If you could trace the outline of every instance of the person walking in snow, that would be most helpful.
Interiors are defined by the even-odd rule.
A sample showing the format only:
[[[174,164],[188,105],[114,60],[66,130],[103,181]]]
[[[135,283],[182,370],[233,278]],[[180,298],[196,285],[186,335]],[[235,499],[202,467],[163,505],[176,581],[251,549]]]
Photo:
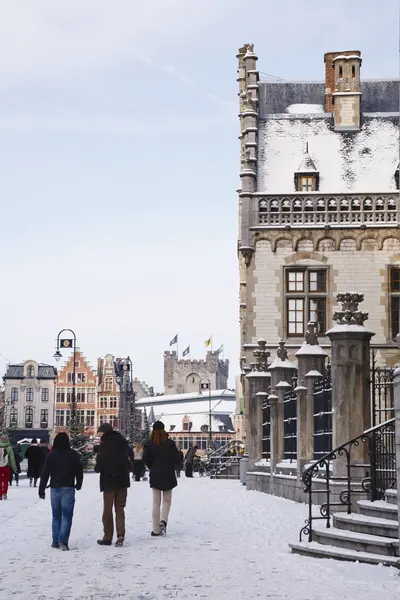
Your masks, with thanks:
[[[194,461],[197,457],[196,453],[199,447],[195,446],[190,448],[189,449],[186,455],[185,462],[185,474],[187,478],[193,478],[193,473]]]
[[[111,424],[103,423],[98,430],[98,435],[102,438],[97,450],[95,471],[100,473],[100,490],[103,494],[103,523],[104,533],[103,538],[96,542],[101,546],[111,546],[114,532],[113,509],[115,507],[115,515],[117,539],[115,546],[122,547],[125,539],[125,509],[130,481],[129,457],[133,453],[127,441],[120,433],[114,430]]]
[[[145,471],[145,465],[143,459],[143,448],[141,444],[137,443],[134,449],[133,454],[133,476],[135,481],[139,482],[144,475]]]
[[[10,472],[17,470],[15,459],[11,444],[9,438],[7,434],[0,435],[0,500],[7,500],[7,496],[10,476]]]
[[[21,472],[21,466],[22,458],[20,452],[20,448],[17,443],[12,449],[13,449],[14,456],[16,465],[16,469],[14,472],[11,468],[10,471],[9,485],[12,486],[13,476],[15,479],[16,486],[19,486],[19,475]]]
[[[40,477],[43,466],[45,459],[45,457],[42,449],[35,438],[34,438],[26,452],[25,457],[28,461],[28,466],[27,475],[29,480],[29,484],[31,488],[33,482],[35,488],[37,485],[37,481]]]
[[[168,433],[165,430],[164,424],[160,421],[156,421],[153,426],[149,442],[145,444],[143,457],[144,461],[150,471],[150,484],[153,494],[153,501],[152,518],[153,526],[151,535],[154,536],[166,535],[169,514],[171,506],[172,491],[177,485],[175,469],[180,457],[179,452],[173,440],[169,439]]]
[[[69,551],[69,540],[73,517],[75,501],[75,490],[79,491],[83,483],[83,470],[79,455],[75,450],[71,449],[68,435],[63,431],[56,435],[53,445],[52,452],[47,453],[41,475],[38,493],[41,499],[45,500],[45,490],[50,477],[52,518],[52,548],[60,549],[64,551]]]
[[[177,448],[179,455],[179,460],[175,467],[177,477],[180,478],[184,463],[184,456],[182,451],[180,447],[178,445]]]

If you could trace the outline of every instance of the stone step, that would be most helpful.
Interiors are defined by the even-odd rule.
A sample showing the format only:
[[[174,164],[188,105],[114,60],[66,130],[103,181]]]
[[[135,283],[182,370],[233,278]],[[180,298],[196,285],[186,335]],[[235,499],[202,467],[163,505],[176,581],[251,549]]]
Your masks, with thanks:
[[[359,512],[364,515],[379,518],[389,519],[394,521],[398,521],[398,508],[394,505],[382,500],[373,502],[366,500],[359,500],[357,504],[359,508]]]
[[[370,564],[377,565],[381,564],[387,566],[399,566],[399,559],[396,557],[392,557],[341,548],[319,544],[315,542],[298,542],[298,543],[289,544],[292,552],[317,558],[332,558],[332,559]]]
[[[365,515],[357,514],[335,513],[333,516],[333,524],[335,528],[361,533],[378,536],[398,539],[399,532],[398,527],[398,522],[389,519],[370,517]]]
[[[333,546],[338,548],[389,556],[399,556],[399,542],[393,538],[383,537],[339,529],[334,527],[329,528],[318,526],[313,529],[313,541],[323,545]]]
[[[385,491],[386,502],[389,504],[396,505],[397,507],[398,503],[397,490],[394,490],[390,489]]]

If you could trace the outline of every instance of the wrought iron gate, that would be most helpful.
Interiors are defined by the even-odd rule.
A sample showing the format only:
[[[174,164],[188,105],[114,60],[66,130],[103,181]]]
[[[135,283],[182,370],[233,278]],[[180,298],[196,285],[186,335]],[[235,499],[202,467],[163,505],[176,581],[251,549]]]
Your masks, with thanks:
[[[264,401],[262,408],[263,423],[262,438],[262,458],[269,460],[270,458],[270,446],[271,424],[271,417],[270,402],[267,397]]]
[[[313,393],[314,401],[314,458],[317,459],[321,458],[332,450],[332,390],[331,369],[329,364],[325,371],[324,377],[316,381],[315,380]]]
[[[284,400],[283,404],[284,408],[284,459],[292,461],[297,459],[297,395],[295,391],[297,384],[297,379],[294,377],[292,381],[292,386],[284,394]]]
[[[371,376],[370,383],[371,405],[371,416],[372,426],[380,425],[394,417],[394,396],[393,379],[394,369],[390,367],[377,367],[374,350],[371,353]]]

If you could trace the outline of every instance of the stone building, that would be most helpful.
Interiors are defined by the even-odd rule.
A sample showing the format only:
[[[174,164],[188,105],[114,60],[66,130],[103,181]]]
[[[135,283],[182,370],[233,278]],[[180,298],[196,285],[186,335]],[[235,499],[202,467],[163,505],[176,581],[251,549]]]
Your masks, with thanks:
[[[302,343],[308,322],[315,321],[321,347],[329,353],[330,341],[326,333],[332,326],[332,316],[337,307],[335,296],[350,287],[366,295],[363,308],[369,315],[369,325],[376,334],[371,345],[380,364],[393,365],[399,355],[394,340],[399,331],[400,293],[399,185],[399,101],[397,80],[361,81],[361,56],[359,51],[333,52],[325,54],[325,82],[261,82],[257,69],[257,58],[251,43],[240,48],[238,75],[240,103],[241,187],[239,194],[239,238],[241,365],[243,374],[249,371],[258,338],[267,340],[266,348],[274,352],[280,339],[285,340],[291,361]],[[245,383],[246,407],[249,401],[248,387]]]
[[[205,360],[187,360],[183,359],[179,360],[176,351],[164,352],[164,382],[165,394],[178,394],[183,393],[198,392],[200,379],[209,379],[210,381],[212,390],[219,390],[226,389],[229,375],[229,359],[221,360],[218,351],[212,352],[208,350]]]
[[[98,378],[96,422],[97,427],[103,423],[109,423],[115,428],[119,429],[121,424],[120,415],[121,400],[120,395],[120,386],[117,380],[117,376],[115,366],[115,356],[108,354],[103,358],[98,358],[97,373]]]
[[[93,435],[96,430],[96,407],[97,385],[97,374],[91,367],[84,356],[77,348],[75,369],[76,371],[75,388],[78,418],[83,423],[88,434]],[[70,420],[72,396],[73,384],[73,372],[74,368],[73,359],[73,354],[71,354],[63,368],[59,371],[56,386],[56,411],[55,426],[56,432],[63,431],[69,424]]]
[[[4,378],[4,418],[6,426],[14,429],[12,436],[14,442],[21,439],[36,437],[47,442],[54,425],[55,395],[55,385],[57,374],[56,369],[50,365],[38,363],[32,360],[27,360],[22,363],[9,365]]]

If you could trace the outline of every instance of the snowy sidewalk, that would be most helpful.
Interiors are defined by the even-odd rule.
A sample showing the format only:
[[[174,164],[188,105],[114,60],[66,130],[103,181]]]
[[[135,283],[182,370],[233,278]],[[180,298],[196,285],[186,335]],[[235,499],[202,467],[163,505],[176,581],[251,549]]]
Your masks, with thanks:
[[[82,492],[78,493],[69,553],[51,549],[51,519],[49,499],[39,501],[36,489],[30,489],[25,479],[19,488],[11,487],[8,502],[0,502],[0,598],[18,600],[109,600],[114,599],[137,600],[190,599],[235,600],[272,599],[311,600],[353,600],[358,597],[364,600],[397,600],[400,596],[400,579],[395,569],[306,558],[290,554],[287,542],[295,540],[306,516],[306,506],[255,492],[248,492],[236,481],[220,481],[204,479],[181,479],[179,487],[174,491],[168,538],[151,538],[151,493],[147,482],[133,484],[128,499],[126,548],[98,547],[96,540],[102,535],[101,518],[102,497],[98,490],[98,475],[86,475]]]

